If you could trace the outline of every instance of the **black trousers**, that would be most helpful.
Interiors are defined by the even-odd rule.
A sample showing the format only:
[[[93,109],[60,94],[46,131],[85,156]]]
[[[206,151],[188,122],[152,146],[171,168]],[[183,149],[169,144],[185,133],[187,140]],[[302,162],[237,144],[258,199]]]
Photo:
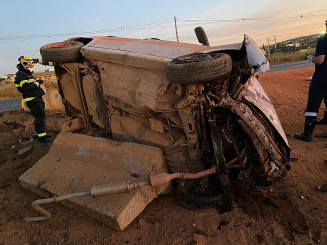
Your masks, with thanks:
[[[319,109],[321,105],[322,100],[327,96],[327,77],[313,77],[313,79],[311,85],[309,89],[309,94],[307,107],[306,112],[309,112],[318,113]]]
[[[30,101],[26,102],[27,107],[30,109],[31,113],[34,117],[35,118],[34,123],[35,128],[37,135],[42,134],[46,132],[46,127],[45,129],[46,124],[45,113],[45,104],[41,96]]]

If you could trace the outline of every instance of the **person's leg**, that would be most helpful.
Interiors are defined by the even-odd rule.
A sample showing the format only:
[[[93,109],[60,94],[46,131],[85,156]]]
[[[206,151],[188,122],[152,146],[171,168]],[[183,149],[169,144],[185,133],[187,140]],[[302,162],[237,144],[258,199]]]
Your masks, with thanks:
[[[325,107],[323,117],[320,121],[317,121],[317,125],[326,125],[327,123],[327,96],[324,97],[324,101]]]
[[[325,95],[323,90],[320,85],[319,80],[315,79],[314,79],[310,87],[307,107],[305,115],[305,121],[304,132],[301,134],[294,134],[294,138],[300,140],[310,142],[314,139],[312,137],[315,126],[316,126],[318,110]]]
[[[43,100],[40,96],[40,98],[37,98],[28,102],[27,101],[27,105],[35,119],[34,122],[35,130],[37,134],[38,138],[39,141],[42,142],[46,143],[50,141],[48,141],[46,135],[45,120],[45,105]]]

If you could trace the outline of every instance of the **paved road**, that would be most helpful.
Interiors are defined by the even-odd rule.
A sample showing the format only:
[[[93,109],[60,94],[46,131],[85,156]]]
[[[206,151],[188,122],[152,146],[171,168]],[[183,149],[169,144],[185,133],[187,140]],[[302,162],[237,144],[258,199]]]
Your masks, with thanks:
[[[16,99],[4,100],[0,100],[0,111],[3,110],[10,109],[14,109],[21,108],[21,103],[22,99],[20,98]]]
[[[306,67],[313,66],[315,65],[311,62],[307,60],[304,61],[300,61],[296,62],[287,63],[276,65],[271,65],[271,70],[270,68],[269,72],[280,71],[294,69]]]

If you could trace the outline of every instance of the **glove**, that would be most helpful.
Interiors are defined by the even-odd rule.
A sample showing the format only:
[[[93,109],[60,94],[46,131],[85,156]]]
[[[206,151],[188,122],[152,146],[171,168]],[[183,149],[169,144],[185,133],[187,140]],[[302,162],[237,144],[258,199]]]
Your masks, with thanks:
[[[35,80],[40,84],[43,84],[44,82],[44,80],[40,79]]]
[[[311,63],[314,57],[313,55],[308,55],[307,57],[307,61],[308,59]]]
[[[36,64],[37,63],[42,64],[42,59],[31,59],[34,61],[32,62]]]

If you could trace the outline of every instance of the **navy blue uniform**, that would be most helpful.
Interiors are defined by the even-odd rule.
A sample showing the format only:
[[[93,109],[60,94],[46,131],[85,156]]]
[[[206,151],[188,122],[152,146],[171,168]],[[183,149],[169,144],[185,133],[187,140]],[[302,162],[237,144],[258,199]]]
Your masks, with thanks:
[[[315,64],[315,71],[313,75],[312,82],[309,91],[309,95],[307,107],[306,112],[306,116],[317,116],[318,111],[322,101],[327,95],[327,39],[327,35],[324,36],[320,38],[319,38],[316,49],[316,53],[315,56],[324,55],[325,55],[325,58],[322,64],[319,65]]]

